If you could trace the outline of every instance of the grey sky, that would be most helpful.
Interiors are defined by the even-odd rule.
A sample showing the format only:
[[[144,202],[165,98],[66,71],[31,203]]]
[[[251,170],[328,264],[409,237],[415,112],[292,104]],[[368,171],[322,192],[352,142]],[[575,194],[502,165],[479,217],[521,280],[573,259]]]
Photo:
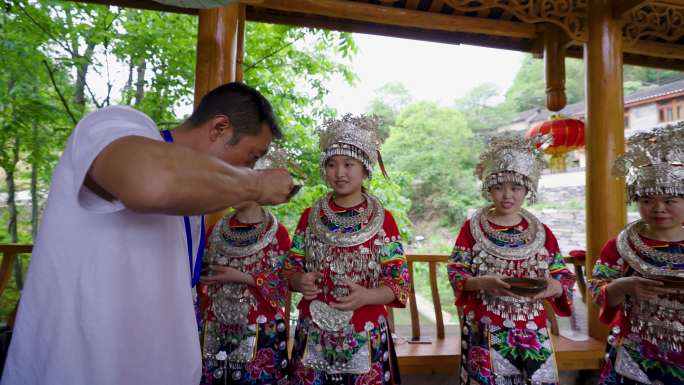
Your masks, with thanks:
[[[398,81],[406,85],[415,100],[433,100],[449,106],[454,99],[462,96],[477,84],[484,82],[495,83],[502,92],[509,87],[522,61],[523,54],[518,52],[462,45],[451,45],[360,34],[354,34],[354,38],[359,48],[352,65],[359,78],[354,88],[347,85],[339,78],[329,84],[330,92],[326,100],[329,105],[336,108],[340,113],[362,113],[374,95],[374,90],[387,82]]]

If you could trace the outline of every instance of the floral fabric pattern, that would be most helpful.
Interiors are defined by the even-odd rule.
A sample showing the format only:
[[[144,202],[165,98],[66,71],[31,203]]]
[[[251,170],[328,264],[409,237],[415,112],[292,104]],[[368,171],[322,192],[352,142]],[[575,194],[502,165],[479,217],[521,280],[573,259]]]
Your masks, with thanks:
[[[382,319],[377,326],[360,334],[368,336],[355,338],[366,348],[370,347],[370,358],[372,363],[367,373],[355,374],[342,374],[336,379],[325,372],[306,367],[303,363],[304,354],[309,338],[317,339],[321,336],[316,333],[311,333],[311,320],[300,320],[297,325],[293,350],[290,380],[290,385],[320,385],[332,383],[355,385],[391,385],[394,377],[390,349],[390,336],[386,322]]]
[[[214,357],[203,357],[203,367],[201,385],[246,384],[253,385],[286,384],[288,371],[287,336],[284,320],[280,319],[261,324],[253,325],[248,330],[256,330],[241,338],[252,336],[256,337],[256,347],[254,357],[242,365],[236,365],[230,362],[226,358],[232,351],[231,339],[239,337],[233,333],[235,329],[225,325],[217,325],[221,330],[219,342],[221,347],[219,353]]]

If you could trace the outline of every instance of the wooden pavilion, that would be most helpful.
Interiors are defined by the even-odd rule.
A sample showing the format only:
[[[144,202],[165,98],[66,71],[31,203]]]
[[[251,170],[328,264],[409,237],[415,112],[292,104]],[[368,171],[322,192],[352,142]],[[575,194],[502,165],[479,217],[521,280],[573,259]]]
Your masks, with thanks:
[[[528,52],[545,60],[547,107],[556,112],[565,106],[564,57],[583,58],[586,66],[586,139],[587,159],[586,190],[587,246],[586,271],[590,273],[602,245],[622,229],[626,221],[624,181],[611,175],[611,166],[615,158],[624,151],[623,64],[628,64],[684,71],[684,0],[239,0],[223,8],[195,9],[164,5],[150,0],[73,0],[86,2],[196,15],[199,19],[195,95],[196,101],[209,90],[225,82],[241,80],[244,47],[244,24],[246,20],[380,35],[454,44],[466,44]],[[597,308],[588,301],[589,311],[589,334],[593,339],[586,343],[570,343],[559,350],[559,369],[597,368],[606,330],[598,321]],[[432,372],[451,361],[439,361],[439,352],[432,349],[431,361],[404,360],[404,365],[432,365]],[[0,287],[9,255],[19,250],[6,246],[0,248],[5,254],[0,272]],[[415,256],[411,263],[423,261],[432,264],[444,260],[433,256]]]

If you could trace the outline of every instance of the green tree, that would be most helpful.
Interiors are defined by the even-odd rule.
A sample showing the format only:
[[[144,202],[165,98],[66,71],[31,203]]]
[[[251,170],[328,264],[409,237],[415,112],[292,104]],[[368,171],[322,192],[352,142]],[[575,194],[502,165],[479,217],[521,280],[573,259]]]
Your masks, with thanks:
[[[514,112],[511,107],[511,103],[500,102],[496,105],[496,101],[502,97],[496,85],[492,83],[485,82],[477,85],[463,96],[455,101],[455,107],[464,114],[469,127],[476,133],[488,133],[492,130],[509,122],[514,116]]]
[[[668,70],[629,65],[624,65],[623,76],[625,83],[630,82],[634,82],[640,86],[636,89],[656,84],[660,84],[681,79],[682,73],[678,71]]]
[[[142,11],[129,8],[120,17],[118,28],[126,31],[126,35],[118,35],[113,42],[112,51],[117,60],[125,64],[128,69],[128,76],[121,93],[120,103],[132,106],[146,113],[158,124],[170,124],[179,120],[174,109],[182,105],[191,104],[193,100],[196,44],[197,18],[192,16],[169,13]]]
[[[465,210],[478,202],[474,178],[472,172],[480,145],[470,129],[462,112],[430,102],[415,102],[405,107],[400,113],[390,130],[390,134],[383,147],[383,154],[390,169],[405,173],[411,182],[407,194],[413,203],[410,213],[412,219],[428,219],[432,217],[440,217],[445,224],[456,224],[465,218]]]
[[[375,115],[382,118],[381,134],[382,140],[386,139],[389,134],[390,127],[394,124],[397,117],[402,108],[411,102],[412,98],[410,92],[403,83],[397,82],[391,82],[383,85],[375,90],[375,96],[370,102],[366,109],[367,114]]]

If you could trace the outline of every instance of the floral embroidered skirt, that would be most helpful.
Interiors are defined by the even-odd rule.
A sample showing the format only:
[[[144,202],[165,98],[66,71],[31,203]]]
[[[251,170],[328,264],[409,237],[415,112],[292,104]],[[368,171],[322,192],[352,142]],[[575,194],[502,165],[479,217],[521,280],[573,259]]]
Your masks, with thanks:
[[[635,338],[622,338],[614,345],[607,345],[607,354],[601,371],[599,385],[636,385],[647,384],[670,385],[684,385],[684,352],[663,351],[656,346],[646,341],[636,342],[640,339],[636,335]]]
[[[390,333],[386,322],[382,316],[377,327],[369,323],[363,332],[353,332],[343,337],[333,337],[329,334],[318,329],[310,319],[300,320],[297,324],[290,371],[290,385],[317,385],[334,384],[357,385],[388,385],[400,383],[396,357],[393,347]],[[328,363],[345,362],[344,369],[337,370],[331,369]]]
[[[203,349],[203,367],[201,384],[205,385],[242,384],[256,385],[277,384],[286,385],[288,369],[287,348],[287,335],[285,322],[282,318],[271,321],[244,326],[234,325],[225,325],[217,322],[207,321]]]
[[[508,328],[475,321],[468,321],[463,325],[462,334],[461,385],[522,385],[526,384],[539,385],[558,384],[558,378],[553,351],[547,329],[543,328],[537,330],[525,328]]]

